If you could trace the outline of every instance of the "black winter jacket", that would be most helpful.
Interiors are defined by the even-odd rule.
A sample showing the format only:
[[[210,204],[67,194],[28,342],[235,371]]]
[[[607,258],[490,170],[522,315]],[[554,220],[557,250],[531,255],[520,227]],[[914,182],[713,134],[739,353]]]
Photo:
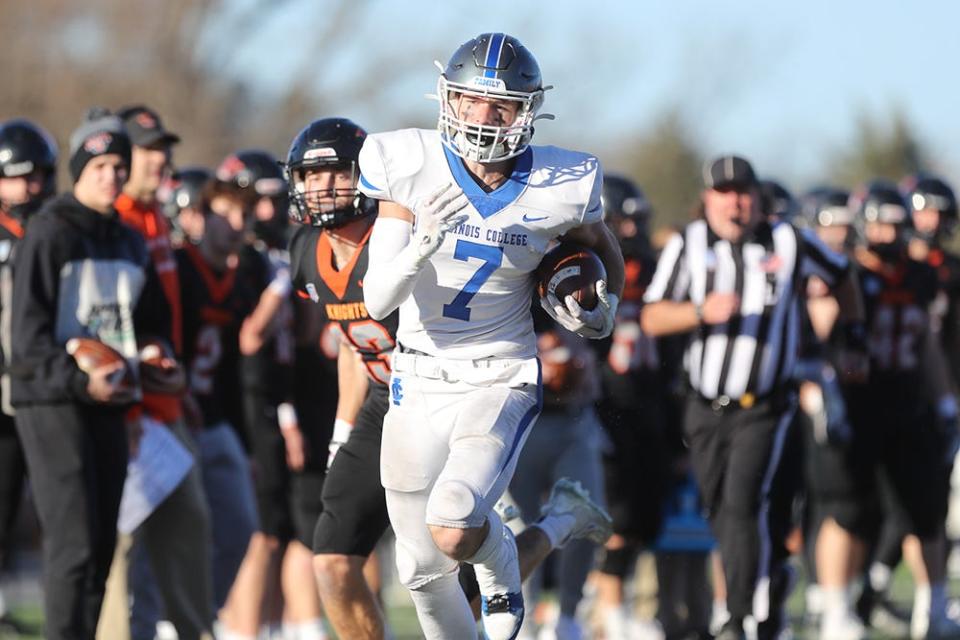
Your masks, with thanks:
[[[64,349],[68,339],[81,336],[96,338],[116,349],[134,363],[137,353],[136,335],[150,335],[170,339],[169,308],[142,236],[121,222],[115,212],[103,215],[83,205],[70,193],[52,199],[30,220],[16,255],[12,305],[11,397],[14,406],[92,401],[86,390],[88,379]]]

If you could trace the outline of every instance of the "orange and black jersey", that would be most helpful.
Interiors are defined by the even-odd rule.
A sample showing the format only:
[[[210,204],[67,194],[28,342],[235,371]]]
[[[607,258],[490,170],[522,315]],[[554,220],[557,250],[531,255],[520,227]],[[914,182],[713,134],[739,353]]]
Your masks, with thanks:
[[[276,329],[255,354],[241,357],[241,369],[244,391],[259,394],[268,402],[275,405],[289,399],[292,380],[294,356],[293,309],[292,299],[286,301],[278,310],[274,322]],[[271,264],[271,259],[266,252],[260,250],[251,245],[246,245],[239,254],[238,276],[256,288],[261,283],[270,283],[278,268],[286,268],[287,265]]]
[[[198,249],[191,244],[176,251],[183,318],[183,359],[188,375],[189,390],[197,400],[203,415],[205,426],[212,427],[225,420],[242,432],[243,421],[241,397],[239,330],[243,321],[257,305],[260,296],[267,284],[267,269],[261,271],[232,268],[219,272],[210,267]]]
[[[294,339],[295,347],[293,393],[294,404],[301,428],[331,430],[335,420],[339,394],[337,360],[339,345],[335,336],[331,335],[330,327],[336,327],[336,332],[340,332],[339,324],[332,324],[327,322],[322,306],[294,294]],[[313,437],[319,440],[325,438],[328,442],[332,432]]]
[[[397,310],[380,322],[369,317],[363,299],[363,279],[368,263],[368,241],[372,227],[361,241],[350,262],[338,271],[335,266],[333,251],[326,234],[317,227],[303,226],[297,230],[290,244],[292,279],[298,296],[312,301],[320,306],[329,328],[339,340],[344,340],[360,353],[371,379],[381,384],[388,384],[390,374],[389,357],[395,344],[398,316]]]
[[[922,384],[921,377],[913,375],[923,367],[924,340],[931,329],[930,310],[938,294],[939,286],[936,272],[930,265],[909,259],[904,255],[896,255],[876,260],[861,260],[860,280],[866,315],[867,341],[870,359],[871,382],[882,382],[894,379],[912,384]]]
[[[625,284],[609,345],[609,350],[602,359],[601,376],[604,400],[622,409],[632,409],[643,403],[641,396],[662,395],[661,355],[659,347],[661,341],[644,334],[640,326],[640,315],[643,304],[643,296],[656,268],[656,259],[652,254],[624,256]]]

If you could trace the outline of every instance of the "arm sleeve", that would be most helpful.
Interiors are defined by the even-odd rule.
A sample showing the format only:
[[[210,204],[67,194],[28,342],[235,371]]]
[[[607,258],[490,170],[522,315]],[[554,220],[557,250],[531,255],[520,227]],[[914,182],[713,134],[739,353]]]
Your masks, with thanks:
[[[686,299],[690,280],[686,264],[683,234],[677,233],[670,238],[663,250],[659,260],[652,280],[644,295],[644,302],[651,303],[666,300],[680,301]]]
[[[815,275],[822,279],[831,289],[837,285],[849,271],[849,262],[847,258],[830,250],[810,229],[801,229],[798,234],[798,250],[801,256],[801,276],[806,277]]]
[[[12,351],[11,356],[12,394],[14,404],[49,403],[80,400],[91,401],[86,391],[88,377],[67,353],[64,346],[56,342],[55,330],[62,258],[58,256],[57,235],[50,229],[45,229],[39,224],[33,224],[18,248],[15,266],[12,306]],[[35,219],[37,223],[50,221]]]
[[[369,243],[368,267],[364,280],[364,302],[370,316],[376,320],[381,320],[394,311],[411,294],[422,267],[423,261],[410,241],[412,234],[412,223],[395,218],[377,218]]]

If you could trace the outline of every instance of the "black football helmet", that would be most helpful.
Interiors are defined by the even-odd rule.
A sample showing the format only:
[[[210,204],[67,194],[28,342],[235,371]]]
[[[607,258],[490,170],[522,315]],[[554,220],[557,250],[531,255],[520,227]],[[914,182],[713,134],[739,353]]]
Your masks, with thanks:
[[[828,226],[853,226],[856,221],[856,213],[849,207],[850,193],[843,189],[832,187],[818,187],[808,192],[801,198],[800,213],[805,225],[812,228]]]
[[[357,218],[374,214],[377,209],[375,201],[367,198],[356,187],[359,177],[359,154],[367,135],[365,130],[347,118],[324,118],[312,122],[299,132],[292,142],[287,158],[285,170],[291,204],[290,217],[298,223],[327,228],[336,228]],[[306,171],[316,168],[343,168],[351,170],[353,187],[346,193],[331,188],[332,193],[306,192],[304,179]],[[316,200],[321,196],[336,198],[346,196],[351,197],[349,206],[339,209],[321,207]]]
[[[601,199],[604,220],[620,242],[621,250],[625,255],[629,254],[644,253],[649,249],[649,222],[652,215],[652,209],[649,201],[639,187],[630,179],[624,176],[613,174],[604,174],[601,192]]]
[[[264,150],[248,149],[230,155],[217,167],[216,178],[221,181],[232,183],[244,189],[251,189],[257,194],[257,200],[267,198],[273,203],[274,213],[270,219],[262,219],[258,216],[254,219],[253,230],[256,237],[271,247],[284,248],[287,243],[289,201],[287,185],[283,169],[276,157]]]
[[[828,186],[820,186],[809,191],[800,198],[798,208],[799,212],[795,219],[796,224],[816,231],[823,241],[833,250],[839,252],[847,252],[855,246],[862,244],[861,230],[857,224],[856,215],[849,205],[850,193],[844,189]],[[825,231],[824,228],[836,228],[841,231]]]
[[[778,181],[770,179],[760,180],[760,187],[763,200],[765,215],[769,218],[773,218],[787,222],[793,222],[799,209],[793,195]]]
[[[553,119],[551,114],[538,115],[545,91],[551,87],[543,87],[539,65],[531,52],[512,36],[502,33],[484,33],[462,44],[453,54],[446,65],[436,64],[442,70],[438,80],[437,95],[440,105],[438,127],[443,135],[443,142],[450,151],[464,158],[480,162],[495,162],[518,156],[525,151],[534,133],[534,121],[538,119]],[[460,95],[505,100],[520,103],[515,121],[508,126],[495,126],[472,124],[459,118],[451,100]]]
[[[0,176],[8,178],[26,176],[36,171],[43,172],[43,185],[40,193],[27,202],[11,205],[0,202],[0,206],[11,214],[23,219],[36,210],[48,198],[55,194],[58,148],[52,137],[41,127],[25,119],[13,119],[0,124]]]
[[[639,227],[647,228],[652,212],[651,204],[640,188],[631,180],[627,177],[615,174],[605,174],[603,179],[601,198],[604,219],[609,221],[618,219],[627,218],[637,221]]]
[[[929,241],[939,237],[949,236],[955,231],[958,221],[958,205],[954,191],[945,181],[938,177],[926,175],[916,175],[907,179],[901,184],[911,217],[915,212],[930,209],[936,210],[940,215],[938,227],[932,234],[924,234],[924,239]]]
[[[175,220],[180,211],[186,207],[200,207],[201,194],[206,183],[215,176],[208,168],[196,166],[180,168],[173,173],[164,201],[163,213],[169,218]]]
[[[867,183],[852,193],[849,202],[850,208],[855,211],[857,224],[860,229],[864,229],[868,223],[883,223],[895,225],[897,231],[896,238],[892,244],[898,244],[906,241],[908,232],[911,228],[911,222],[907,206],[896,184],[888,180],[878,179]],[[877,250],[887,249],[892,247],[870,243],[872,249]]]

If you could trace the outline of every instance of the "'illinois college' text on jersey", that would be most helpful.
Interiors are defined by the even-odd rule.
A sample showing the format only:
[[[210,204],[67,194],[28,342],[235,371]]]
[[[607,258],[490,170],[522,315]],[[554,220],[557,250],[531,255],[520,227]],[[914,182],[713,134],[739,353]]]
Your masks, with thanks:
[[[527,358],[536,356],[536,341],[529,308],[534,286],[532,275],[551,241],[575,227],[601,221],[600,190],[603,176],[596,157],[549,146],[532,146],[516,158],[513,173],[502,185],[487,194],[468,173],[461,159],[443,146],[439,131],[409,129],[368,136],[360,153],[361,189],[368,197],[392,201],[412,211],[440,186],[455,183],[461,187],[471,202],[464,211],[469,219],[451,231],[422,271],[409,298],[401,304],[398,340],[403,346],[433,355],[459,359],[496,357]]]

